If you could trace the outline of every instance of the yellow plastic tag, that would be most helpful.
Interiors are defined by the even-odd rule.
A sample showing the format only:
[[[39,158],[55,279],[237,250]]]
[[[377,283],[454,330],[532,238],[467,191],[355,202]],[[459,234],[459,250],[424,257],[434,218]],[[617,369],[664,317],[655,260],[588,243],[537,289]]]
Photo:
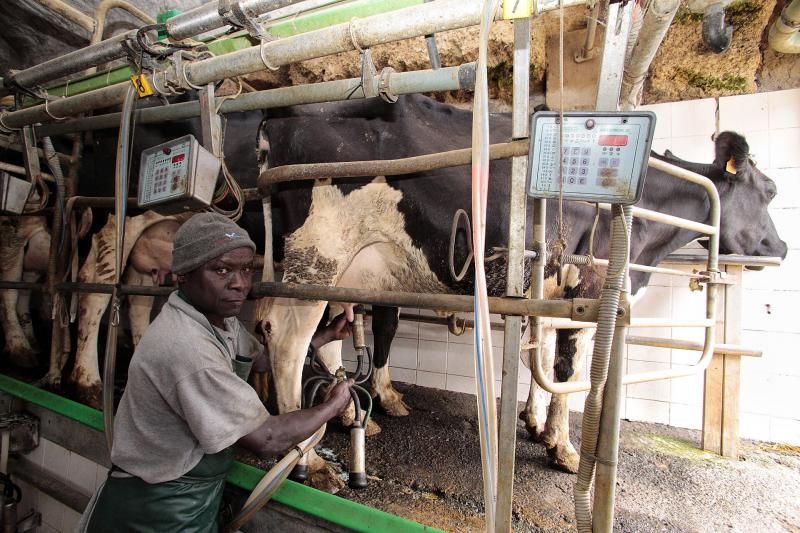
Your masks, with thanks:
[[[149,82],[144,74],[130,76],[131,81],[136,89],[139,97],[144,97],[149,96],[155,94]]]
[[[732,174],[736,174],[737,170],[733,158],[732,158],[727,162],[726,167],[726,171]]]
[[[503,19],[510,19],[530,17],[533,11],[533,0],[503,0]]]

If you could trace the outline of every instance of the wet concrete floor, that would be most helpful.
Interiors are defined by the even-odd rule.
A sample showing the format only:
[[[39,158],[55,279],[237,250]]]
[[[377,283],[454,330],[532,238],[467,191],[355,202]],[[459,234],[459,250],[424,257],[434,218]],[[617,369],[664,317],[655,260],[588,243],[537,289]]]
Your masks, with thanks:
[[[800,531],[800,448],[748,441],[742,441],[740,461],[728,460],[699,449],[700,432],[655,424],[622,421],[615,531],[632,532],[740,531],[745,532]],[[413,412],[408,417],[392,418],[379,412],[374,415],[383,432],[367,439],[367,471],[370,476],[368,488],[358,491],[345,488],[337,495],[448,531],[483,531],[482,471],[480,467],[475,396],[395,383]],[[522,423],[518,423],[514,488],[513,523],[515,531],[574,531],[575,525],[572,491],[576,476],[553,470],[543,446],[529,441]],[[350,436],[344,429],[329,425],[329,432],[317,450],[345,472]],[[580,415],[572,413],[571,438],[577,450],[580,442]]]

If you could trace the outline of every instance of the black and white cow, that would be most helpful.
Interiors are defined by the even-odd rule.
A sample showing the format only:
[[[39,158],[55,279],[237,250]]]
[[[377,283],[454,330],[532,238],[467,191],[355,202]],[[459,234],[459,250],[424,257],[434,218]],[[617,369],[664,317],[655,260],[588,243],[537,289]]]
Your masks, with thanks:
[[[287,183],[275,188],[272,201],[276,219],[275,242],[285,237],[284,250],[275,250],[284,267],[284,281],[369,289],[443,293],[463,293],[472,291],[472,279],[454,283],[447,267],[451,222],[457,209],[470,210],[470,169],[464,166],[399,177]],[[392,105],[377,100],[308,105],[271,113],[259,132],[260,162],[262,168],[291,164],[401,158],[470,146],[472,115],[422,96],[405,96]],[[717,136],[715,161],[708,165],[679,164],[714,180],[722,200],[721,252],[785,257],[787,247],[778,235],[766,208],[776,192],[775,184],[752,164],[744,137],[727,131]],[[283,412],[300,408],[301,371],[309,341],[327,303],[280,298],[261,301],[256,314],[266,329],[279,408]],[[708,199],[700,187],[651,169],[640,206],[703,222],[708,218]],[[397,325],[397,309],[374,307],[375,369],[371,384],[385,410],[394,415],[408,414],[401,395],[392,388],[386,364]],[[631,236],[631,261],[654,266],[668,254],[698,237],[696,233],[636,218]],[[532,400],[521,415],[532,435],[544,441],[557,465],[574,472],[578,458],[568,439],[566,398],[557,396],[551,402],[546,427],[536,424]],[[492,162],[486,236],[486,248],[506,246],[510,173],[509,160]],[[556,283],[556,264],[547,266],[546,297],[597,297],[603,281],[574,267],[566,267],[560,288]],[[580,345],[586,340],[579,330],[558,330],[554,370],[556,381],[573,380],[584,351]],[[567,202],[564,215],[569,253],[587,254],[594,208]],[[487,264],[488,285],[497,296],[504,290],[505,261]],[[326,488],[339,483],[317,456],[310,463],[316,485]],[[594,250],[597,257],[608,257],[609,218],[600,218]],[[492,142],[509,140],[510,116],[492,116]],[[324,354],[331,368],[340,364],[339,346],[327,346]],[[555,236],[557,210],[554,205],[548,208],[548,238]],[[647,284],[649,274],[632,272],[633,293]],[[456,265],[468,254],[464,240],[456,245]],[[737,172],[725,171],[729,160]]]

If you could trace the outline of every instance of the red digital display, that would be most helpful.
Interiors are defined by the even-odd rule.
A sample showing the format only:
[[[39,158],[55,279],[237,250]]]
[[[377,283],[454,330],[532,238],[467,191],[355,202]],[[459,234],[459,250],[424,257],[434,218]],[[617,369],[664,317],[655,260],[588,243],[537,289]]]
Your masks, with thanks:
[[[601,146],[626,146],[628,143],[628,135],[600,135],[598,139],[598,144]]]
[[[179,155],[175,155],[172,159],[172,163],[178,163],[182,162],[185,158],[185,154],[177,154]]]

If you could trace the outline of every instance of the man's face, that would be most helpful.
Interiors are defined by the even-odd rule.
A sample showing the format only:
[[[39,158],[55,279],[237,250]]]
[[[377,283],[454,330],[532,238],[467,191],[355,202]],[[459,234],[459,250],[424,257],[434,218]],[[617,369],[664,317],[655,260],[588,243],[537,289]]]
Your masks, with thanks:
[[[192,305],[207,317],[212,324],[218,327],[224,327],[223,319],[238,315],[251,287],[252,281],[252,263],[254,256],[253,251],[247,247],[232,250],[208,262],[202,266],[184,275],[179,277],[180,289]]]

